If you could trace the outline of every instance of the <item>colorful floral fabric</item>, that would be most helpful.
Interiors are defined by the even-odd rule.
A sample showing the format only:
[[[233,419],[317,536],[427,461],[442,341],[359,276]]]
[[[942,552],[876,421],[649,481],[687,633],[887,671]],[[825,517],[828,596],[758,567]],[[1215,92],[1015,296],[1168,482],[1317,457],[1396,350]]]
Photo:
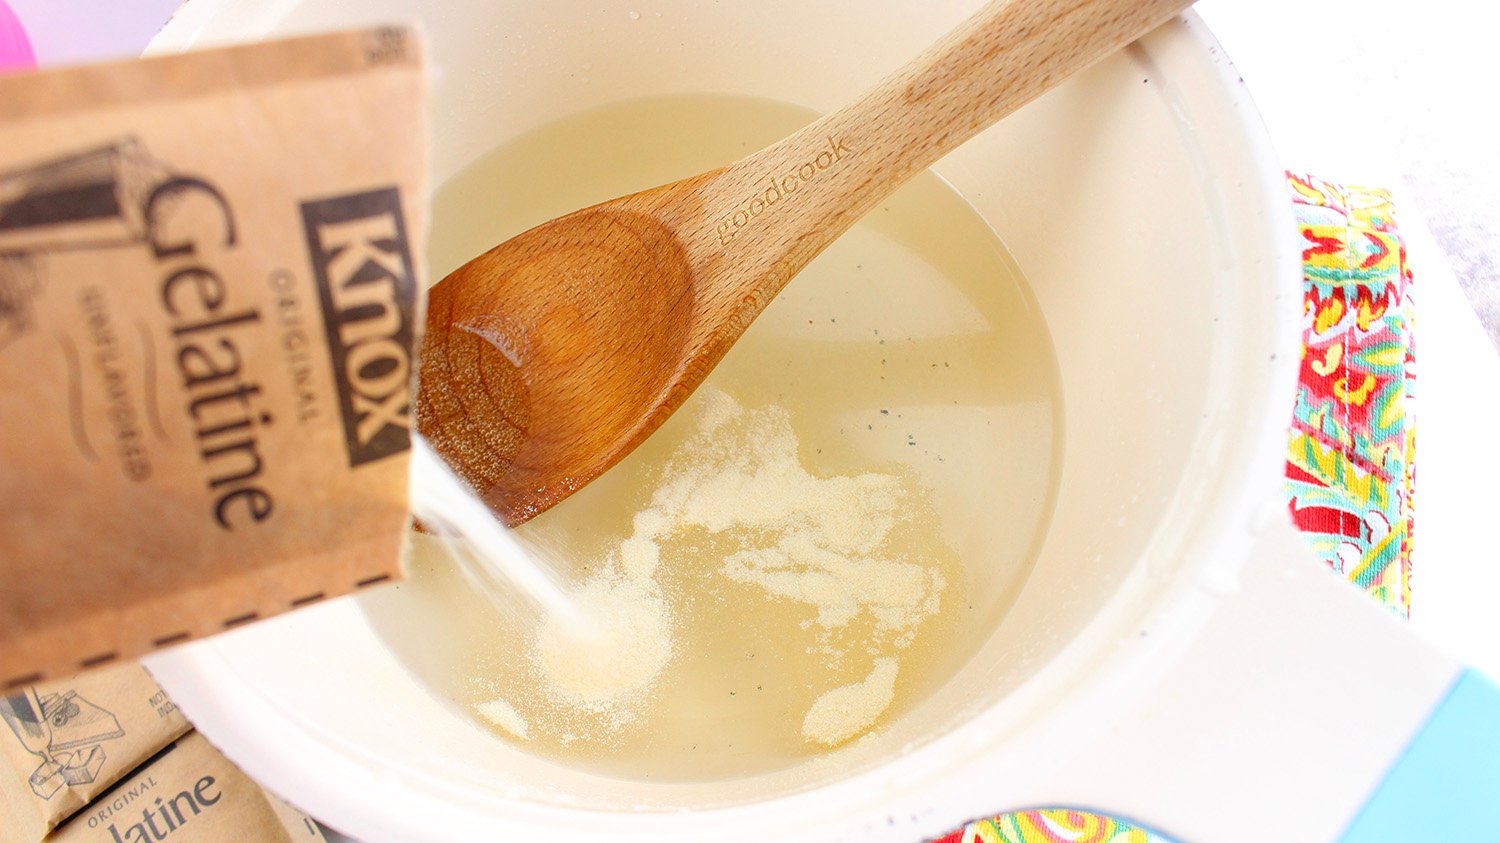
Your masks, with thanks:
[[[1286,466],[1286,487],[1291,518],[1323,561],[1401,617],[1409,616],[1413,526],[1414,440],[1414,367],[1412,278],[1404,244],[1396,228],[1390,195],[1384,189],[1340,186],[1311,176],[1288,173],[1303,251],[1304,299],[1302,361]],[[1169,838],[1117,818],[1070,809],[1034,809],[975,821],[933,843],[1170,843]]]
[[[1339,186],[1311,176],[1288,174],[1304,253],[1304,346],[1286,470],[1290,515],[1321,559],[1403,618],[1409,614],[1414,479],[1412,405],[1414,396],[1411,279],[1404,243],[1396,230],[1390,196],[1384,189]]]

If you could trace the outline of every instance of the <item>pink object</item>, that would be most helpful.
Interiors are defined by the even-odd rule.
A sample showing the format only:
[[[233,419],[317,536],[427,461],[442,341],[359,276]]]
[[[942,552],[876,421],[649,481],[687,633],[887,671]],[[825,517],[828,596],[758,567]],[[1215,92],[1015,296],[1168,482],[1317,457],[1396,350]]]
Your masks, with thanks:
[[[0,73],[14,70],[34,68],[35,59],[31,44],[20,21],[4,0],[0,0]]]

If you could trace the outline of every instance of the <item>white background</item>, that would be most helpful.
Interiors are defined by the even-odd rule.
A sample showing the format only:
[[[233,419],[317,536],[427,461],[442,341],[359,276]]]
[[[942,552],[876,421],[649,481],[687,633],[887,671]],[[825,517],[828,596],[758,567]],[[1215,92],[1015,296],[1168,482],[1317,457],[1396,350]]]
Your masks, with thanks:
[[[1197,7],[1244,76],[1286,165],[1337,181],[1385,185],[1395,191],[1399,226],[1407,240],[1415,274],[1417,361],[1417,427],[1412,627],[1456,655],[1500,678],[1500,442],[1500,359],[1455,278],[1456,266],[1488,304],[1500,302],[1497,253],[1500,248],[1500,150],[1492,65],[1497,18],[1489,5],[1455,0],[1202,0]],[[1500,337],[1499,309],[1490,331]]]
[[[1492,528],[1500,528],[1500,449],[1493,438],[1500,418],[1500,360],[1460,286],[1460,279],[1500,337],[1500,166],[1491,57],[1496,23],[1487,5],[1455,0],[1204,0],[1197,6],[1243,73],[1287,166],[1339,181],[1388,185],[1397,193],[1400,227],[1407,237],[1416,273],[1419,410],[1416,547],[1412,627],[1454,654],[1500,677],[1500,558]],[[43,64],[137,53],[177,6],[177,0],[8,0],[29,29]]]

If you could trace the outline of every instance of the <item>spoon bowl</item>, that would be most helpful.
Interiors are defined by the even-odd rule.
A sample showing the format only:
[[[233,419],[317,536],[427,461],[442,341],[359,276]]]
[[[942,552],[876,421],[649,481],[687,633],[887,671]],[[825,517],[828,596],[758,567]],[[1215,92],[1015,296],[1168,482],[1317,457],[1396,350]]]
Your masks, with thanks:
[[[419,425],[436,447],[510,524],[517,524],[546,509],[604,471],[648,436],[680,401],[671,392],[692,379],[692,320],[684,317],[694,306],[691,268],[673,233],[653,217],[611,203],[554,220],[523,234],[466,265],[432,290],[419,400]]]

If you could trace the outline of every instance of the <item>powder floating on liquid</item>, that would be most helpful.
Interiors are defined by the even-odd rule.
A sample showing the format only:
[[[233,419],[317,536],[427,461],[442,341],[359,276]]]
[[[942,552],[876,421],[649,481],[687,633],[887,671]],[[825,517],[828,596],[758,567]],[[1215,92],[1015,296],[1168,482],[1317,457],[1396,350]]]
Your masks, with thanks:
[[[651,509],[663,516],[648,523],[671,522],[676,530],[697,526],[714,533],[732,534],[744,548],[726,557],[721,572],[736,581],[758,585],[770,595],[805,603],[816,609],[816,624],[830,630],[846,625],[866,611],[876,620],[876,633],[904,648],[922,620],[936,611],[945,580],[934,566],[888,558],[879,553],[902,515],[904,499],[911,494],[903,477],[878,473],[820,478],[808,472],[799,459],[799,444],[787,412],[778,405],[747,410],[721,390],[707,391],[695,434],[670,462]]]
[[[607,714],[616,728],[635,720],[678,646],[691,647],[691,641],[675,642],[673,612],[658,580],[662,566],[689,564],[689,545],[707,544],[730,549],[715,559],[712,574],[759,589],[765,598],[806,605],[809,616],[802,626],[817,628],[821,643],[817,651],[834,667],[850,652],[887,653],[909,646],[922,621],[936,612],[945,581],[932,561],[897,558],[885,549],[916,493],[908,478],[883,472],[818,478],[803,466],[789,414],[778,405],[746,409],[722,390],[706,387],[700,396],[694,431],[667,463],[649,505],[634,516],[631,536],[619,543],[575,595],[582,612],[596,622],[596,634],[589,638],[561,624],[547,624],[535,638],[532,658],[554,703],[583,713]],[[817,699],[803,721],[802,734],[810,742],[835,746],[869,729],[892,703],[898,659],[884,654],[864,682],[833,687]],[[839,635],[857,625],[857,633]]]
[[[803,721],[802,734],[807,740],[829,746],[836,746],[867,730],[892,702],[898,669],[897,659],[892,657],[876,659],[874,668],[867,678],[861,682],[835,688],[824,693],[812,704]]]
[[[671,656],[672,641],[666,604],[650,577],[618,577],[607,574],[591,580],[573,594],[578,611],[593,623],[582,629],[568,622],[551,621],[538,633],[533,656],[551,685],[550,690],[569,706],[600,713],[620,705],[649,688]]]
[[[529,737],[529,725],[523,716],[508,702],[502,699],[495,699],[477,705],[478,712],[484,719],[515,737],[524,740]]]

